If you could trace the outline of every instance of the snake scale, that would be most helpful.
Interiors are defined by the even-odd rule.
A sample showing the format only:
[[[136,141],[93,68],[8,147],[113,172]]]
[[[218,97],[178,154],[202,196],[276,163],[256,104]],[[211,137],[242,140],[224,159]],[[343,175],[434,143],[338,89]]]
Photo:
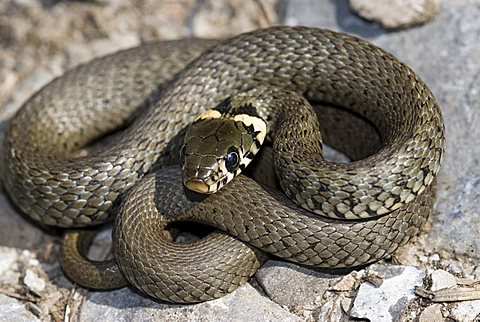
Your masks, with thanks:
[[[431,212],[434,196],[434,185],[444,152],[444,126],[440,110],[431,92],[413,71],[389,53],[363,40],[341,33],[306,27],[273,27],[240,35],[224,41],[202,40],[184,40],[149,44],[93,60],[70,71],[50,83],[28,100],[10,122],[4,141],[2,176],[7,192],[22,211],[43,224],[67,228],[79,228],[106,223],[118,211],[113,233],[114,260],[93,263],[83,257],[88,245],[81,233],[67,232],[61,256],[62,266],[70,277],[85,286],[99,288],[120,287],[129,282],[150,296],[172,302],[198,302],[220,297],[246,282],[259,266],[265,252],[305,265],[317,267],[348,267],[366,264],[389,255],[417,233]],[[241,175],[208,197],[185,189],[178,165],[180,152],[186,130],[201,114],[227,100],[270,87],[277,98],[276,104],[256,114],[267,122],[274,148],[273,160],[280,186],[290,198]],[[296,105],[281,112],[279,106],[288,101],[309,103],[328,103],[368,120],[380,137],[379,146],[367,153],[357,143],[368,143],[344,117],[332,117],[319,124],[329,142],[341,149],[355,161],[343,164],[323,160],[320,134],[314,134],[315,114],[301,114]],[[164,230],[174,221],[194,221],[220,229],[190,245],[175,244]],[[98,146],[90,143],[113,132],[104,141],[109,144]],[[335,139],[333,134],[343,135],[348,141]],[[192,143],[188,140],[186,152],[192,152]]]

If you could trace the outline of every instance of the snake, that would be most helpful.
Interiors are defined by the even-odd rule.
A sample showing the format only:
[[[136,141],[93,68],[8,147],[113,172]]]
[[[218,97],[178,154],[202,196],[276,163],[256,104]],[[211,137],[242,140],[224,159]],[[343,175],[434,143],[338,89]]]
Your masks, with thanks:
[[[246,33],[224,40],[188,39],[147,44],[98,58],[74,68],[48,84],[27,100],[9,123],[3,143],[2,178],[7,193],[21,211],[43,225],[68,228],[60,255],[63,269],[72,280],[86,287],[107,289],[132,284],[146,294],[159,300],[184,303],[200,302],[221,297],[247,282],[261,264],[266,253],[303,265],[318,268],[356,267],[387,257],[417,234],[432,211],[436,179],[444,154],[444,126],[441,111],[431,91],[412,69],[384,50],[364,40],[342,33],[316,28],[277,26]],[[273,152],[271,159],[280,191],[273,189],[242,174],[264,141],[272,142]],[[113,220],[113,259],[95,263],[85,257],[92,235],[87,229]],[[198,241],[185,245],[174,242],[167,228],[177,221],[191,221],[212,226],[216,229]],[[329,144],[345,152],[353,161],[346,163],[330,162],[322,155],[323,136]],[[373,129],[377,139],[362,135],[367,128]],[[312,109],[311,105],[331,107]]]

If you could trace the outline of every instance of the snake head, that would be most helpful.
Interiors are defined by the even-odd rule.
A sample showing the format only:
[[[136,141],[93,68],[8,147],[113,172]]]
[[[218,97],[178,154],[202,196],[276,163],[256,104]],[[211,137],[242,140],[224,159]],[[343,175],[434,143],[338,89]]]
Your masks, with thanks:
[[[266,124],[260,117],[243,113],[233,115],[222,113],[214,109],[210,109],[201,114],[191,126],[186,135],[181,151],[182,171],[183,183],[188,189],[205,194],[211,194],[217,191],[242,171],[252,160],[263,143],[266,133]]]

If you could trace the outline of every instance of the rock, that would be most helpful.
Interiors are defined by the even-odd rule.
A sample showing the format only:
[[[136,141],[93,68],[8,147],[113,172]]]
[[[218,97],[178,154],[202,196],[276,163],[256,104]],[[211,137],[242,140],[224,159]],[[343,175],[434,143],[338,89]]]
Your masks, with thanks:
[[[27,269],[26,272],[23,282],[28,289],[38,295],[41,295],[42,293],[45,289],[46,285],[45,281],[30,269]]]
[[[280,11],[282,15],[282,22],[287,25],[302,25],[315,26],[317,23],[319,27],[322,26],[328,28],[339,29],[335,19],[336,17],[335,6],[327,3],[314,0],[295,0],[293,1],[284,1],[280,2]],[[322,12],[321,17],[320,18],[318,12]]]
[[[440,261],[440,257],[439,254],[435,254],[437,253],[433,254],[429,257],[429,260],[433,262],[436,262]]]
[[[96,235],[94,238],[91,246],[88,253],[89,257],[94,260],[104,260],[112,257],[111,251],[112,241],[111,237],[112,233],[112,229],[111,225],[107,225],[98,230]]]
[[[367,269],[367,281],[361,284],[350,313],[352,317],[382,322],[393,321],[401,321],[409,304],[415,297],[414,288],[423,284],[424,272],[415,267],[407,266],[387,266],[373,265]],[[381,284],[372,285],[368,280],[368,275],[372,275],[376,278],[381,277]]]
[[[165,321],[192,321],[196,320],[211,321],[302,321],[299,317],[287,311],[258,293],[253,287],[248,284],[220,299],[199,304],[182,306],[165,304],[155,302],[126,288],[109,292],[92,292],[88,295],[80,316],[80,321],[148,321],[154,320]]]
[[[281,18],[283,23],[289,25],[301,25],[328,29],[362,35],[366,36],[370,36],[384,33],[386,31],[378,24],[368,22],[361,18],[357,15],[352,13],[347,0],[333,2],[312,0],[288,0],[279,2],[279,9]]]
[[[340,281],[331,287],[331,290],[338,292],[350,292],[357,289],[359,285],[361,280],[364,276],[365,274],[365,270],[362,270],[358,272],[354,271],[347,275],[341,278]]]
[[[18,257],[16,249],[4,247],[0,247],[0,276],[4,276],[2,275],[9,270],[11,270],[16,261]]]
[[[278,1],[274,0],[268,0],[259,2],[255,1],[221,0],[206,0],[199,3],[195,16],[192,21],[193,33],[196,37],[212,37],[221,38],[232,34],[236,34],[243,31],[247,31],[257,29],[261,27],[267,27],[272,23],[277,22],[277,17],[275,7]],[[265,13],[260,9],[259,4],[263,6]]]
[[[22,274],[19,270],[19,266],[21,266],[21,258],[20,251],[14,248],[4,247],[0,247],[0,289],[12,291],[22,277]]]
[[[317,313],[316,318],[315,316],[315,321],[329,322],[348,321],[348,315],[345,314],[345,311],[342,305],[342,298],[334,298],[334,299],[327,301],[320,309]]]
[[[391,29],[394,28],[403,28],[426,22],[434,18],[439,10],[440,2],[439,0],[350,0],[350,6],[360,16],[368,20],[373,20],[379,22],[383,27]]]
[[[477,321],[480,319],[480,300],[476,300],[472,301],[458,302],[457,307],[451,310],[451,314],[449,317],[455,320],[460,322]]]
[[[337,283],[329,288],[324,296],[327,301],[311,315],[315,321],[349,321],[349,317],[346,312],[350,311],[353,302],[354,296],[365,274],[365,270],[353,271],[347,275],[343,276]]]
[[[2,294],[0,294],[0,321],[13,321],[20,322],[41,321],[33,315],[30,311],[26,309],[24,305],[19,301],[15,299]]]
[[[331,147],[326,144],[324,144],[323,149],[325,159],[332,162],[341,163],[346,163],[350,161],[350,160],[346,155],[335,149]]]
[[[445,320],[442,313],[442,305],[440,304],[433,304],[428,306],[427,306],[420,314],[418,322],[444,322]]]
[[[302,267],[292,263],[271,260],[262,266],[255,276],[260,285],[271,300],[295,313],[301,312],[306,309],[311,310],[319,306],[326,290],[332,285],[338,282],[341,277],[337,275],[321,273],[313,270]]]
[[[430,289],[432,291],[434,291],[447,288],[456,286],[457,285],[456,278],[451,274],[443,270],[434,270],[430,275],[430,277],[432,281],[432,285]]]
[[[448,271],[453,274],[459,276],[463,273],[463,269],[461,263],[460,263],[457,261],[453,261],[449,263],[447,267],[447,271]]]

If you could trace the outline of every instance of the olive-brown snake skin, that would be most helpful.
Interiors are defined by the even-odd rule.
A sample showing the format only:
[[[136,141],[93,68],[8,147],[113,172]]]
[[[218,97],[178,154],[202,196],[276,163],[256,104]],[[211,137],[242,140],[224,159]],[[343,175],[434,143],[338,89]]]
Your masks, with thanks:
[[[36,220],[48,225],[70,228],[102,224],[113,216],[112,208],[129,189],[114,228],[113,240],[115,260],[125,278],[144,292],[159,299],[176,302],[197,302],[220,297],[244,283],[259,266],[258,249],[301,264],[318,267],[347,267],[365,264],[389,255],[418,232],[430,213],[433,202],[434,180],[439,170],[444,151],[444,127],[440,110],[431,92],[412,70],[382,49],[351,36],[320,29],[297,27],[276,27],[245,34],[220,42],[201,40],[178,41],[146,45],[94,60],[67,73],[49,84],[27,101],[11,121],[4,140],[3,180],[8,194],[21,210]],[[250,179],[240,176],[206,199],[191,195],[183,188],[179,167],[167,167],[137,183],[152,167],[177,163],[185,129],[205,109],[214,107],[230,96],[266,85],[293,91],[311,101],[340,106],[372,122],[381,137],[380,147],[368,157],[355,150],[354,143],[343,145],[344,151],[357,161],[341,165],[324,161],[318,148],[304,143],[297,137],[310,136],[310,127],[300,124],[289,127],[274,137],[274,160],[280,185],[295,204],[281,193],[268,191]],[[192,220],[214,226],[249,244],[252,248],[227,235],[217,232],[189,246],[172,243],[162,231],[166,224],[178,220]],[[97,264],[81,261],[72,247],[63,251],[62,265],[73,279],[99,274]],[[113,137],[106,148],[81,149],[94,140],[124,125],[128,121],[128,127]],[[348,126],[332,118],[325,128],[348,133]],[[77,246],[72,234],[64,245]],[[126,282],[121,279],[106,286],[122,285]]]

